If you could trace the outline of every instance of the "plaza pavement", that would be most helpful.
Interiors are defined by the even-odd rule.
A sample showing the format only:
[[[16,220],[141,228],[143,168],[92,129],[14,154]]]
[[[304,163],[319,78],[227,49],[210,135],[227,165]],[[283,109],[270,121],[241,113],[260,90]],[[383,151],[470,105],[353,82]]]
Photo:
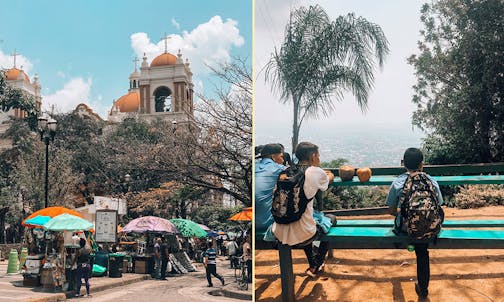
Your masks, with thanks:
[[[50,302],[65,301],[71,298],[71,293],[59,292],[50,291],[41,287],[23,286],[23,276],[20,274],[6,274],[8,261],[0,261],[0,302],[22,301],[31,302]],[[226,285],[218,288],[216,287],[212,288],[213,291],[220,290],[220,295],[250,301],[252,298],[252,284],[249,284],[249,289],[245,291],[238,290],[234,277],[234,270],[229,269],[229,261],[222,257],[218,257],[218,272],[225,277]],[[150,275],[144,274],[123,273],[121,278],[99,277],[94,277],[90,279],[92,293],[102,291],[116,287],[132,284],[151,279]],[[204,271],[204,267],[196,262],[195,266],[198,272],[187,274],[200,274]],[[85,294],[85,288],[83,285],[81,289],[81,294]],[[170,282],[169,276],[166,282]]]

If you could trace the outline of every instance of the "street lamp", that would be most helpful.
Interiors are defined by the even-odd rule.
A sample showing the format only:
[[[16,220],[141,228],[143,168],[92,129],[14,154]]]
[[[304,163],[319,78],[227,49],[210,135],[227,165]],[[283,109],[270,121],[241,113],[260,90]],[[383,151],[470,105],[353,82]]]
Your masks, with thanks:
[[[54,138],[56,134],[57,125],[57,121],[51,118],[44,117],[43,115],[38,118],[38,124],[41,142],[42,140],[45,144],[45,209],[48,205],[48,175],[49,155],[48,157],[49,151],[49,146],[50,142],[54,141]]]

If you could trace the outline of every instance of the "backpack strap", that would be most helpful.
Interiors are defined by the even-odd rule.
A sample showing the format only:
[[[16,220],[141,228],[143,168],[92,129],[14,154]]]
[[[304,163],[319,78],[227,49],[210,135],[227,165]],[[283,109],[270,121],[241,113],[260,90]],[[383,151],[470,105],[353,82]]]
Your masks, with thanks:
[[[400,219],[394,219],[394,229],[400,232],[403,230],[404,219],[405,219],[407,215],[406,208],[406,203],[409,199],[411,194],[411,189],[413,176],[411,173],[407,172],[407,177],[403,185],[400,198],[399,197],[399,202],[398,206],[400,209]]]

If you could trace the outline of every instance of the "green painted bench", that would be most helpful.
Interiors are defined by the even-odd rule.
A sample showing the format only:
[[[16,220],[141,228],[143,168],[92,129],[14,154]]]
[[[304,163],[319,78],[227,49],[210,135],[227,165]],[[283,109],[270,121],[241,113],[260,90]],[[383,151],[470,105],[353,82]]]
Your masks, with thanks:
[[[393,219],[385,220],[339,220],[337,226],[332,228],[323,239],[332,243],[330,248],[337,249],[373,249],[406,248],[408,244],[415,242],[406,236],[398,236],[392,232]],[[430,243],[430,248],[455,249],[504,249],[504,220],[445,220],[443,228],[435,243]],[[451,165],[441,166],[425,166],[424,171],[433,176],[440,185],[459,185],[504,184],[504,163],[496,163],[492,164]],[[255,249],[267,249],[278,248],[280,264],[283,301],[295,301],[291,247],[283,244],[276,245],[270,242],[263,242],[264,233],[255,232]],[[394,179],[405,171],[403,167],[388,167],[384,168],[372,168],[373,175],[369,181],[361,183],[356,176],[350,181],[342,181],[338,176],[338,169],[330,169],[336,176],[332,186],[349,186],[390,185]],[[339,216],[384,214],[388,212],[388,207],[375,208],[325,211]]]
[[[331,228],[329,232],[324,236],[323,240],[331,242],[331,249],[389,249],[402,248],[406,249],[408,244],[421,241],[412,240],[406,236],[397,236],[392,230],[393,220],[339,220],[337,226]],[[446,220],[440,234],[435,242],[430,243],[429,248],[440,249],[504,249],[504,220]],[[255,249],[269,249],[278,248],[279,254],[282,289],[282,301],[295,301],[294,286],[294,276],[293,272],[291,246],[263,241],[264,233],[256,232],[255,237]]]
[[[445,220],[443,223],[443,228],[467,228],[504,227],[504,220]],[[394,226],[394,221],[391,219],[346,219],[342,220],[338,220],[337,225],[338,228],[343,227],[386,227],[390,228]]]

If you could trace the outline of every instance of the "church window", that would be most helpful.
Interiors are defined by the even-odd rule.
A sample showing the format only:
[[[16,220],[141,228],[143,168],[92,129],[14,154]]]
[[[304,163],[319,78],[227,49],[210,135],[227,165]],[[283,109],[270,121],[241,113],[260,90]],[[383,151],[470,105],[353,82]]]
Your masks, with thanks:
[[[161,87],[155,90],[155,111],[158,112],[169,112],[171,109],[171,90],[165,87]]]

